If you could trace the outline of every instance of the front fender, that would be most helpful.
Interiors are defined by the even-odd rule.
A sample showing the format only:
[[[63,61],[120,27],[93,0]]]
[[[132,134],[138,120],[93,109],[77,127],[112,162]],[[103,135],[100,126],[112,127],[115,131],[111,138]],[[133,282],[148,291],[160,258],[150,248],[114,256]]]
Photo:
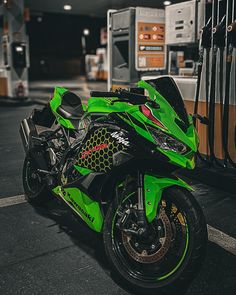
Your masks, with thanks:
[[[152,222],[156,215],[157,215],[157,211],[159,203],[161,199],[164,189],[168,188],[172,186],[177,186],[185,188],[188,190],[193,191],[193,190],[194,189],[181,179],[174,176],[171,176],[171,178],[169,178],[158,176],[153,175],[145,174],[144,179],[144,189],[145,207],[145,211],[148,222]]]

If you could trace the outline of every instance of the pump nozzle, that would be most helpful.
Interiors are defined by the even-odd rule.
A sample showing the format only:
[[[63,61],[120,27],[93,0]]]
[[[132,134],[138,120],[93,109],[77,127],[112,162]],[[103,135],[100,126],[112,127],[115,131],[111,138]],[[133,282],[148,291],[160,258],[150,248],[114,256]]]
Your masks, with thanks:
[[[224,15],[219,24],[212,29],[213,37],[213,44],[219,47],[223,48],[225,45],[225,37],[226,19],[226,15]]]
[[[211,31],[212,17],[210,17],[205,26],[202,28],[201,33],[200,46],[204,48],[210,48],[211,46]]]

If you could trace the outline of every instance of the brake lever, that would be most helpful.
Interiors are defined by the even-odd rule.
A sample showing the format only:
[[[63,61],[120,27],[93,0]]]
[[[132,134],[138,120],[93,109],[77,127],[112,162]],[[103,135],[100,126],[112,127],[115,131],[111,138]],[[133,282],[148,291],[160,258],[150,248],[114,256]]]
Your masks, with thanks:
[[[199,120],[201,124],[208,125],[209,125],[209,119],[207,117],[199,115],[200,114],[194,114],[191,116],[195,119],[198,119]]]

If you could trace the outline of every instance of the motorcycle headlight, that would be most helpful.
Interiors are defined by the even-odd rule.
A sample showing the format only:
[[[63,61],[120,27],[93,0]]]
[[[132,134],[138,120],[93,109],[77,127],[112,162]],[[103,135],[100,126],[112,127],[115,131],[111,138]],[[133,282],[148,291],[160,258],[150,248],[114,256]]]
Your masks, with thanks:
[[[187,148],[185,145],[174,138],[161,131],[161,130],[148,127],[148,129],[156,143],[157,147],[162,149],[165,150],[173,151],[180,154],[183,154],[187,152]]]

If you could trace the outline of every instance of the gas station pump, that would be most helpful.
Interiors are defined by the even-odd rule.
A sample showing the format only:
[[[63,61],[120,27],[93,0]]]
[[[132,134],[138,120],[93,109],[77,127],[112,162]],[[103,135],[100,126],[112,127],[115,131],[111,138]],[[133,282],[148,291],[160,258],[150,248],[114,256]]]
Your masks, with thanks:
[[[161,74],[166,68],[166,57],[165,34],[165,13],[164,9],[160,9],[141,7],[131,7],[126,9],[116,10],[109,10],[107,15],[108,25],[107,31],[108,33],[108,62],[109,66],[108,89],[126,88],[133,87],[143,74],[153,72]]]
[[[28,76],[29,60],[28,39],[25,31],[24,16],[24,0],[11,0],[10,2],[8,1],[4,2],[2,10],[3,12],[3,20],[4,24],[1,38],[2,42],[1,46],[2,50],[2,62],[0,65],[1,69],[0,84],[0,96],[9,99],[20,100],[24,100],[28,98]]]
[[[4,35],[2,39],[3,57],[3,67],[4,77],[7,82],[7,87],[5,95],[1,95],[8,98],[21,99],[26,99],[28,96],[28,69],[29,65],[27,41],[18,41],[10,42],[10,39],[8,35]]]

